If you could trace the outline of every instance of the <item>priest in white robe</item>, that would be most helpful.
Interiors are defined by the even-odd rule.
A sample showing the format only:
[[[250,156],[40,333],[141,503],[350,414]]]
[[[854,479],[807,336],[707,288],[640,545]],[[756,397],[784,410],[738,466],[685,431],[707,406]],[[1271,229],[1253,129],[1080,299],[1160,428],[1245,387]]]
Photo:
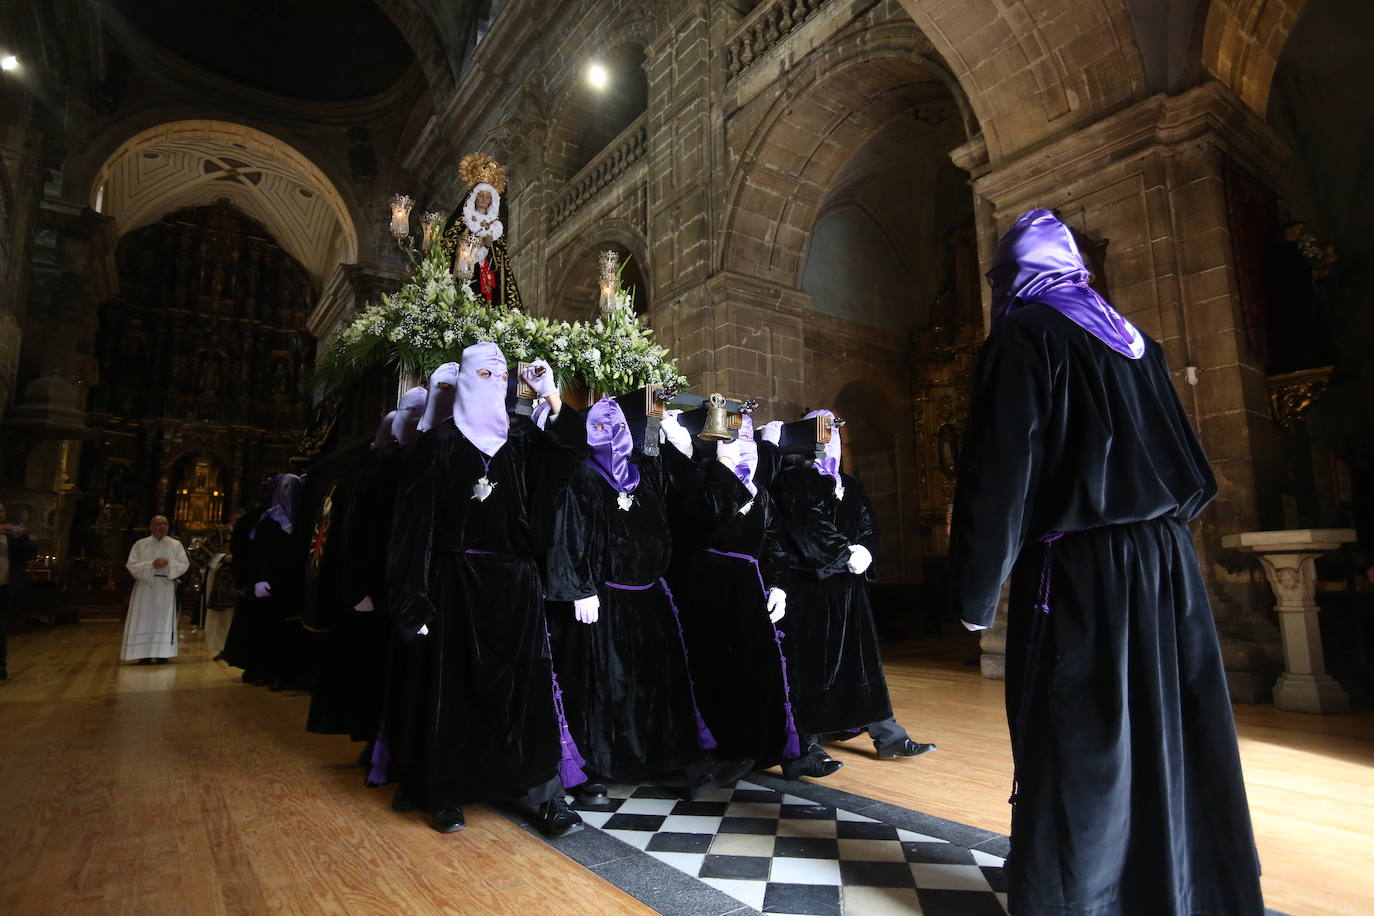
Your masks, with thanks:
[[[135,580],[124,632],[121,659],[126,660],[139,659],[139,664],[165,663],[167,658],[176,656],[178,651],[176,581],[189,567],[189,560],[181,543],[168,535],[169,523],[165,516],[153,516],[149,523],[150,536],[137,541],[131,550],[126,567]]]

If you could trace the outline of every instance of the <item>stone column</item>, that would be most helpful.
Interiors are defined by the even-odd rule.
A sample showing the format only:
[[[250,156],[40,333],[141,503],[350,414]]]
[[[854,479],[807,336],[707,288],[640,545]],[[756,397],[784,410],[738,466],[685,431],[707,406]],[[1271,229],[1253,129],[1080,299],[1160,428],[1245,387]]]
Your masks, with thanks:
[[[1315,560],[1319,556],[1356,540],[1356,532],[1350,529],[1300,529],[1283,531],[1260,531],[1226,535],[1222,540],[1222,546],[1255,554],[1261,563],[1276,600],[1275,609],[1280,618],[1285,668],[1273,690],[1274,703],[1278,708],[1291,711],[1325,714],[1350,712],[1350,701],[1342,688],[1326,671],[1318,616],[1320,609],[1315,600],[1316,586]]]

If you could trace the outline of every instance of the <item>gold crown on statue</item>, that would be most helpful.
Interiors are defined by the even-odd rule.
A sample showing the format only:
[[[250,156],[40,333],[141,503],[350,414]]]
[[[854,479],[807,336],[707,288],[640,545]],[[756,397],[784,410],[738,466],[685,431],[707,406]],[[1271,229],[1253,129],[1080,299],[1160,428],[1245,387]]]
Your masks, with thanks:
[[[493,186],[499,195],[504,193],[506,184],[503,167],[489,156],[479,153],[465,155],[460,161],[459,171],[462,179],[470,189],[483,181]]]

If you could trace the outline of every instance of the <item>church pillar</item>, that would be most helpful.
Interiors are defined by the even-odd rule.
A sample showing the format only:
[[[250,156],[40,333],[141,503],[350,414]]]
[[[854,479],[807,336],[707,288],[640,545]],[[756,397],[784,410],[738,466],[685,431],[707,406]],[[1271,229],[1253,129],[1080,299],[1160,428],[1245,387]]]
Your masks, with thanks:
[[[1091,240],[1110,243],[1103,276],[1111,300],[1130,319],[1162,344],[1184,405],[1195,424],[1219,483],[1218,497],[1193,527],[1216,618],[1234,701],[1254,703],[1267,700],[1282,657],[1278,631],[1269,620],[1262,587],[1246,562],[1236,563],[1222,551],[1221,538],[1227,533],[1279,526],[1280,455],[1277,429],[1271,418],[1262,362],[1249,345],[1241,288],[1250,268],[1233,245],[1233,208],[1228,206],[1228,177],[1239,171],[1267,186],[1287,153],[1265,124],[1223,85],[1210,83],[1173,97],[1155,96],[1009,162],[994,163],[972,183],[995,225],[995,232],[980,231],[980,239],[1005,230],[1025,209],[1050,207]],[[1002,648],[994,635],[985,640],[984,652],[995,654]],[[991,246],[979,245],[987,269]],[[985,671],[1001,668],[994,658],[984,664]]]

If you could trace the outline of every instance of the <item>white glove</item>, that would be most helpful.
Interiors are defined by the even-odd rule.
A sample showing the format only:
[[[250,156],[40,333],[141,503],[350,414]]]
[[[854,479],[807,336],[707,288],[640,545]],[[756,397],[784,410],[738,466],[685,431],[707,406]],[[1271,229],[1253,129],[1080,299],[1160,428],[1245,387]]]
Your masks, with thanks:
[[[977,631],[989,629],[989,627],[971,623],[961,620],[962,625],[969,631]]]
[[[767,609],[769,616],[770,622],[775,623],[779,621],[785,614],[786,602],[786,594],[782,589],[774,587],[768,590],[767,595]]]
[[[731,441],[721,441],[717,443],[716,451],[717,459],[722,463],[733,473],[741,461],[741,452],[738,440]]]
[[[354,610],[360,612],[371,612],[375,611],[375,607],[370,596],[366,596],[354,606]]]
[[[669,410],[661,421],[660,430],[661,440],[665,441],[670,444],[686,457],[691,458],[693,454],[691,436],[676,418],[681,410]]]
[[[849,545],[850,558],[847,564],[848,571],[857,575],[862,575],[871,565],[873,558],[870,552],[861,545]]]
[[[259,599],[271,596],[271,587],[269,582],[265,581],[260,581],[254,585],[254,596]]]
[[[427,624],[422,626],[417,632],[417,636],[424,636],[428,635],[429,631]]]
[[[780,432],[783,425],[782,421],[775,420],[769,422],[758,428],[757,433],[759,438],[774,445],[778,445],[780,438]]]
[[[546,398],[558,392],[552,369],[547,362],[541,359],[537,359],[528,364],[523,373],[523,377],[526,382],[535,392],[539,398]],[[544,371],[542,375],[537,372],[541,367]]]
[[[599,620],[599,597],[594,594],[585,598],[573,601],[575,617],[580,623],[593,624]]]

